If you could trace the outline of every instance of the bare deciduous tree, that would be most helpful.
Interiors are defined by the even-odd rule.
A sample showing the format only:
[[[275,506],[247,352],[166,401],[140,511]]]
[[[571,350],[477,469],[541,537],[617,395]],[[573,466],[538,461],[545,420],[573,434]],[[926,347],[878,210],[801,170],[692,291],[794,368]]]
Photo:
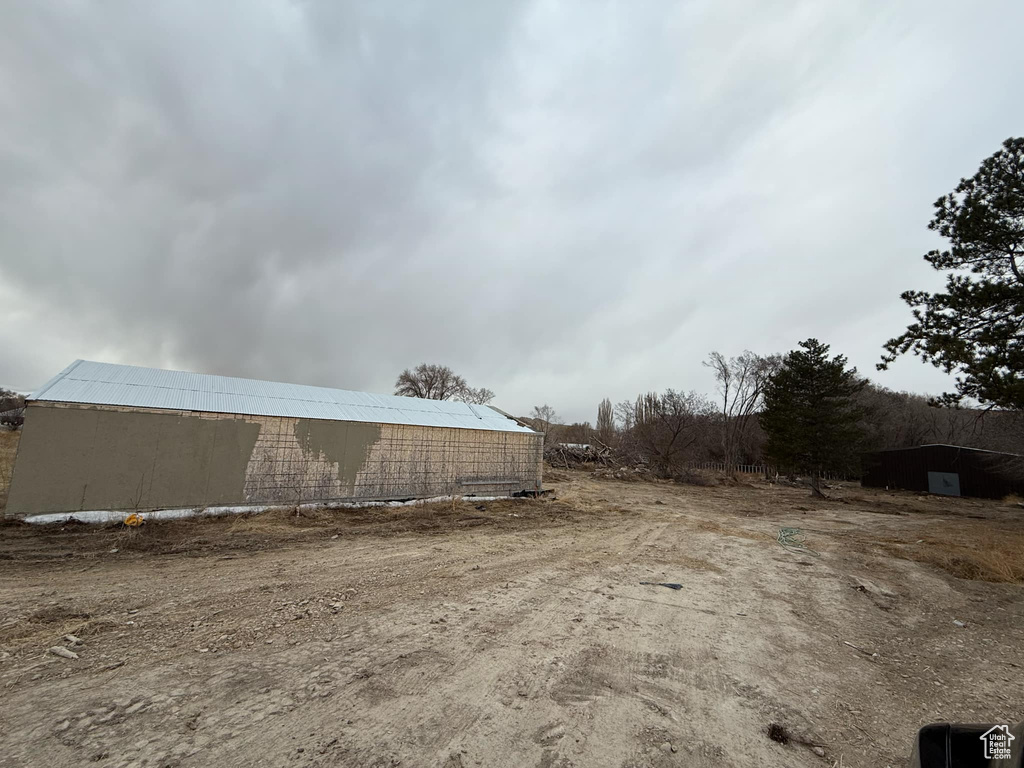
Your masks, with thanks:
[[[566,425],[558,425],[552,433],[559,443],[584,444],[592,444],[595,437],[595,431],[589,422],[577,422]]]
[[[633,425],[630,433],[633,449],[649,461],[658,473],[667,476],[681,469],[689,458],[695,455],[702,441],[706,439],[715,410],[714,405],[703,396],[695,392],[683,393],[669,389],[662,394],[652,392],[639,396],[634,404]]]
[[[456,400],[476,404],[485,404],[494,398],[494,393],[486,388],[476,389],[469,387],[465,379],[446,366],[421,364],[412,370],[406,369],[396,378],[395,395],[437,400]]]
[[[606,398],[599,403],[597,419],[597,432],[598,438],[605,446],[610,446],[614,440],[615,436],[615,423],[612,404],[610,400]]]
[[[467,386],[456,399],[467,403],[483,405],[489,403],[494,397],[496,393],[486,388],[479,388],[475,389]]]
[[[941,406],[923,395],[906,392],[898,392],[873,384],[869,384],[858,394],[858,402],[864,413],[861,425],[867,447],[873,450],[910,447],[932,443],[940,443],[1013,453],[1024,453],[1024,417],[1015,412],[988,408],[980,409]]]
[[[537,423],[537,427],[542,431],[546,432],[550,432],[551,426],[557,422],[558,418],[556,412],[551,406],[545,404],[541,406],[534,406],[531,417]]]
[[[634,401],[624,400],[614,406],[614,414],[620,430],[623,432],[628,432],[632,429],[635,404]]]
[[[734,466],[738,461],[752,431],[756,425],[755,417],[762,404],[765,385],[781,364],[781,355],[760,356],[748,350],[737,356],[728,359],[717,351],[712,352],[703,364],[714,371],[720,397],[720,436],[723,459],[728,466]]]

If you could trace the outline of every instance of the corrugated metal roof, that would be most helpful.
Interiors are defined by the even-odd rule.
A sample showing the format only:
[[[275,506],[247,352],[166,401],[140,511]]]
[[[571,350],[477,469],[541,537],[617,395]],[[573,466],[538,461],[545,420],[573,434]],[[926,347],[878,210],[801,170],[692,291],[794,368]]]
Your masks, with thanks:
[[[979,453],[991,453],[1004,456],[1020,456],[1020,454],[1010,453],[1002,451],[998,451],[948,444],[923,444],[916,446],[911,446],[898,448],[880,449],[868,453],[876,453],[906,451],[914,451],[923,448],[931,448],[935,447],[944,448],[952,448],[957,450],[974,452]]]
[[[517,432],[533,431],[494,408],[452,401],[440,401],[211,375],[78,360],[28,397],[29,401],[59,402],[269,416]]]

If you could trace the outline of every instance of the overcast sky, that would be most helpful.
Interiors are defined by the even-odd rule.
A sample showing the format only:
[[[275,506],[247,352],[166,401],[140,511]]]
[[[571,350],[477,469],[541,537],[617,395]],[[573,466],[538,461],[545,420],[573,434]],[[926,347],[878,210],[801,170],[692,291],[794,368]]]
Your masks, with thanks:
[[[235,2],[15,2],[5,4],[0,43],[0,383],[29,391],[78,358],[386,392],[401,369],[423,361],[443,363],[497,393],[496,406],[521,414],[546,401],[568,420],[593,419],[601,397],[623,400],[648,389],[714,389],[702,361],[710,351],[781,353],[815,335],[885,386],[935,393],[948,384],[944,374],[910,357],[883,374],[873,371],[884,341],[904,329],[910,316],[898,293],[942,283],[920,257],[937,242],[927,229],[932,203],[1023,126],[1024,3],[885,0],[845,3],[780,1],[372,2],[239,0]]]

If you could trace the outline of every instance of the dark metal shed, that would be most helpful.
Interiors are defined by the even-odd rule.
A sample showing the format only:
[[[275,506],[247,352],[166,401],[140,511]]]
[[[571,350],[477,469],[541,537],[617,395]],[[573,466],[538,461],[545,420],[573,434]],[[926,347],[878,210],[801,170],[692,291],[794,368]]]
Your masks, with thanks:
[[[900,489],[949,495],[988,498],[1001,498],[1012,493],[1024,494],[1024,456],[956,446],[936,444],[862,454],[862,486]]]

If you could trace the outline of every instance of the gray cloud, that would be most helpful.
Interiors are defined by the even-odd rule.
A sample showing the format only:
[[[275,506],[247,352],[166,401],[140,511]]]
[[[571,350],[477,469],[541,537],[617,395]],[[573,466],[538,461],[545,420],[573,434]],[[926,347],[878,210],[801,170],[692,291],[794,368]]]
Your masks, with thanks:
[[[796,0],[775,4],[556,2],[359,4],[301,2],[38,4],[25,0],[8,9],[0,37],[0,321],[6,330],[0,382],[29,389],[79,357],[388,392],[399,369],[423,361],[447,362],[517,413],[547,401],[566,417],[592,419],[599,398],[623,399],[647,388],[712,388],[700,361],[711,351],[785,351],[807,336],[817,335],[870,372],[883,342],[907,324],[899,291],[938,282],[919,257],[935,242],[925,228],[932,202],[1021,127],[1024,108],[1013,96],[1024,58],[1014,36],[1024,18],[1020,4],[864,3],[834,7]],[[914,360],[876,377],[888,386],[938,392],[946,377]]]

